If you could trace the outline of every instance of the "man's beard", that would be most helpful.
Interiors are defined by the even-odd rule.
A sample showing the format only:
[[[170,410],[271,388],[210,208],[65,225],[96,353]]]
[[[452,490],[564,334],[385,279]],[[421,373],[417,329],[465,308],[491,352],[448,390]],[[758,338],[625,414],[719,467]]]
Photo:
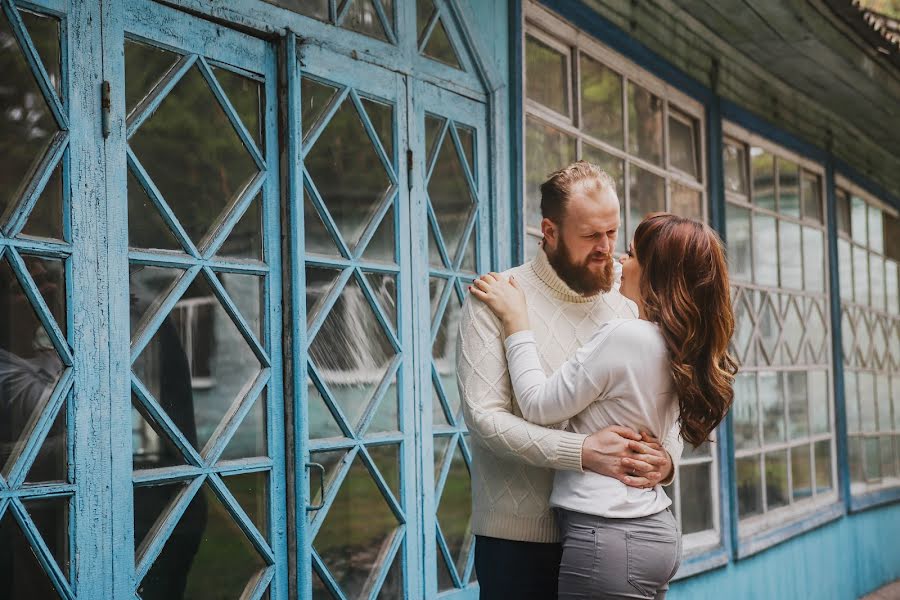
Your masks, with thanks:
[[[562,238],[559,238],[556,251],[551,251],[545,244],[544,248],[549,262],[560,278],[574,291],[584,296],[589,296],[609,292],[612,287],[614,276],[614,268],[612,255],[605,255],[602,267],[599,271],[592,270],[589,265],[592,255],[589,255],[580,263],[574,261],[568,248]]]

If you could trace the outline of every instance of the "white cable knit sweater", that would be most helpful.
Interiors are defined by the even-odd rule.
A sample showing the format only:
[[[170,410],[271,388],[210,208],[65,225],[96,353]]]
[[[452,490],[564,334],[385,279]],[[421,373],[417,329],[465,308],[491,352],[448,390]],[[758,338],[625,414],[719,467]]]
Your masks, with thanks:
[[[538,542],[557,542],[558,532],[549,503],[555,469],[582,471],[581,456],[585,435],[565,431],[563,423],[551,429],[525,421],[513,396],[507,366],[500,322],[485,305],[469,296],[464,303],[460,324],[457,377],[466,421],[472,440],[472,529],[475,534],[511,540]],[[637,318],[636,306],[616,291],[585,298],[562,282],[541,250],[532,261],[507,271],[506,275],[514,275],[527,297],[530,323],[535,336],[545,371],[549,375],[586,343],[603,323],[614,318]],[[675,463],[680,458],[682,445],[677,424],[662,443]]]

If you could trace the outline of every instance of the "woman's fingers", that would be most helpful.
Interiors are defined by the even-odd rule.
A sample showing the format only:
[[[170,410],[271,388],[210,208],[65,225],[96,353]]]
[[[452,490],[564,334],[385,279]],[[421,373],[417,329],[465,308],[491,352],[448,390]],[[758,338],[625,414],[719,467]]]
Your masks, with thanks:
[[[485,292],[489,290],[491,286],[491,284],[481,279],[478,279],[474,281],[474,285],[480,290],[485,291]]]

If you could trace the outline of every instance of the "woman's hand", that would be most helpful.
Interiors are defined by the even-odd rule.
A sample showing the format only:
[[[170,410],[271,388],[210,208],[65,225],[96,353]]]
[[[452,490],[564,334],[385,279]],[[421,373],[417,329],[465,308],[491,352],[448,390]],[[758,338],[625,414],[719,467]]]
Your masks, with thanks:
[[[507,280],[498,274],[491,272],[475,280],[469,288],[473,296],[485,303],[500,320],[503,325],[506,336],[530,328],[527,313],[527,305],[525,296],[515,279],[511,275]]]

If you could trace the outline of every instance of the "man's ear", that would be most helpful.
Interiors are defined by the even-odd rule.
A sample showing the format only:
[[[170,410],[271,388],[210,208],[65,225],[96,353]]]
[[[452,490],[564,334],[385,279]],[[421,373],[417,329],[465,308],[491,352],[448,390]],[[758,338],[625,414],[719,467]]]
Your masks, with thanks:
[[[558,242],[560,233],[558,224],[548,218],[543,218],[541,222],[541,228],[545,245],[548,244],[551,248],[555,248]]]

